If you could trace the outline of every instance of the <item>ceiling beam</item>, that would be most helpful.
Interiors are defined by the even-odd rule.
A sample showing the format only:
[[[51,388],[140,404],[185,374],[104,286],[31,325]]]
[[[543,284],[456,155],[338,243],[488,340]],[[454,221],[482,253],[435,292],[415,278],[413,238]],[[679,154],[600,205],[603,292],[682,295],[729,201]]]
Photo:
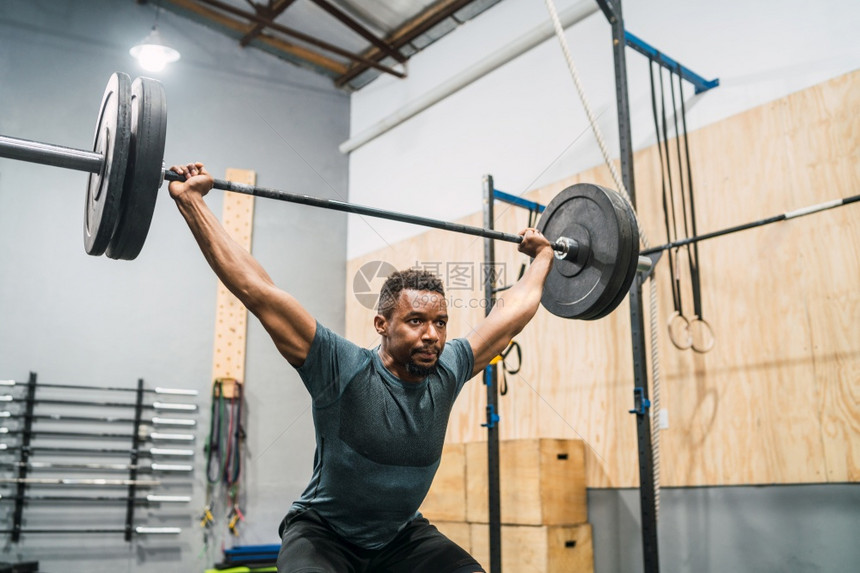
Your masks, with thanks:
[[[278,0],[273,4],[270,2],[268,7],[264,9],[254,6],[258,11],[262,10],[264,14],[269,20],[273,20],[296,1],[294,0]],[[260,34],[265,28],[267,26],[261,23],[256,23],[251,31],[241,38],[240,43],[241,46],[246,47],[250,42],[254,38]]]
[[[294,63],[303,63],[308,66],[318,69],[328,75],[336,76],[342,74],[347,70],[347,66],[342,62],[335,60],[301,46],[267,35],[261,35],[253,42],[267,51]],[[233,35],[238,39],[250,31],[253,26],[245,22],[240,22],[221,13],[207,8],[194,0],[162,0],[162,6],[166,8],[172,7],[176,11],[199,21],[210,24]]]
[[[354,19],[327,0],[310,0],[314,3],[354,31],[370,42],[380,50],[400,63],[404,63],[407,59],[393,46],[379,38]]]
[[[206,4],[223,11],[258,24],[263,24],[272,29],[281,33],[348,59],[363,65],[371,67],[400,78],[405,77],[404,73],[392,69],[364,56],[353,53],[298,31],[276,23],[254,14],[242,10],[218,0],[197,0],[201,3]]]
[[[388,36],[386,40],[389,44],[398,49],[407,44],[474,1],[475,0],[442,0],[430,6],[421,13],[408,21]],[[342,87],[370,67],[361,62],[352,64],[347,72],[334,81],[337,86]],[[384,53],[374,46],[367,50],[362,54],[365,58],[377,61],[385,57]]]

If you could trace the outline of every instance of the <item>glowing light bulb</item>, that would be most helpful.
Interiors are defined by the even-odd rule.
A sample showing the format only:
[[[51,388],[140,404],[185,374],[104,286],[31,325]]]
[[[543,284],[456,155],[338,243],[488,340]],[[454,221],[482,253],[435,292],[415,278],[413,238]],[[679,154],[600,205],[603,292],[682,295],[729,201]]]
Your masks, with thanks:
[[[180,59],[180,55],[178,51],[164,44],[159,33],[154,26],[149,35],[139,44],[133,47],[129,51],[132,57],[136,58],[143,69],[154,72],[163,70],[167,64],[172,63]]]

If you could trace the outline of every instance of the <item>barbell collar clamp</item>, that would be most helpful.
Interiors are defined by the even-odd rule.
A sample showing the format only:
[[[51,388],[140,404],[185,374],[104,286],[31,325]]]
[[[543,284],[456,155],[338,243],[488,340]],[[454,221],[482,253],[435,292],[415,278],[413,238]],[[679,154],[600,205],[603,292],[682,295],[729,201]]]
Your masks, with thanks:
[[[587,258],[588,252],[581,253],[582,247],[576,240],[565,236],[560,236],[553,244],[556,259],[575,262],[581,255],[585,255],[581,258]],[[638,256],[637,267],[637,272],[646,273],[650,271],[653,266],[653,262],[651,258],[646,256]]]
[[[553,245],[554,253],[555,257],[560,260],[564,260],[575,261],[580,250],[578,242],[570,238],[562,236],[557,239]]]

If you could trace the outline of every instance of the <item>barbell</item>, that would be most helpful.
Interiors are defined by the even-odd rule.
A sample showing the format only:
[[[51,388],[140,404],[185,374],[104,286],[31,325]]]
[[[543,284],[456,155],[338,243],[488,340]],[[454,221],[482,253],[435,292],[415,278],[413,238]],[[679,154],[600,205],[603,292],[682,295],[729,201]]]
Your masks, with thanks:
[[[126,260],[134,260],[141,251],[149,230],[159,189],[163,181],[184,180],[182,176],[165,169],[163,158],[166,136],[167,110],[165,93],[161,82],[141,76],[132,81],[127,74],[119,72],[111,75],[104,93],[97,118],[92,151],[77,149],[0,135],[0,157],[81,171],[89,173],[83,230],[85,250],[90,255]],[[606,316],[620,304],[629,290],[637,271],[647,271],[652,267],[651,259],[639,256],[639,234],[636,216],[626,199],[616,192],[597,185],[582,183],[567,187],[547,204],[537,227],[553,244],[555,259],[540,302],[552,313],[565,318],[592,320]],[[524,238],[514,234],[262,187],[215,179],[213,188],[239,193],[412,224],[520,244]]]

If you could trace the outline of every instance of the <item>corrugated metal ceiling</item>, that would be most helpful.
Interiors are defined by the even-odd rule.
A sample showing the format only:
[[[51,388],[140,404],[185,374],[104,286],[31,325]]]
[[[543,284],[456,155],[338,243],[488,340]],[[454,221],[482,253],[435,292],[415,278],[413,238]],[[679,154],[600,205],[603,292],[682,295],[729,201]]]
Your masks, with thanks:
[[[234,39],[244,47],[261,50],[331,78],[338,87],[351,91],[359,89],[384,73],[404,78],[407,70],[405,64],[411,56],[501,0],[269,0],[265,2],[249,0],[159,0],[155,5],[208,26]],[[147,4],[148,0],[135,0]]]

